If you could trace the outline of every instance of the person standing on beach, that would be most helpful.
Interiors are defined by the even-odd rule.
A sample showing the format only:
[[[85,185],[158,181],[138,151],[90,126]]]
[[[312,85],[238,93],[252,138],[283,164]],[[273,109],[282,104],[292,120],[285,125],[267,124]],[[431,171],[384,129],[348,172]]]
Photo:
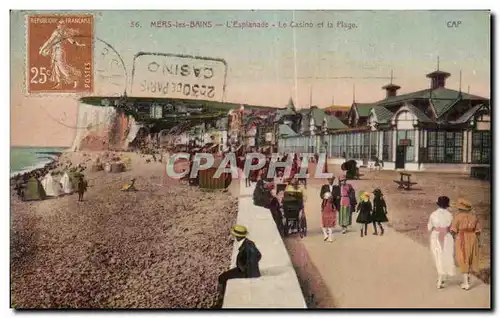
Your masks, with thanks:
[[[376,224],[377,222],[380,229],[380,235],[383,235],[385,231],[382,225],[383,222],[388,222],[387,213],[387,208],[386,203],[384,199],[382,191],[378,188],[373,191],[374,197],[373,204],[373,208],[372,219],[374,231],[373,235],[378,235]]]
[[[261,276],[259,267],[259,263],[262,255],[256,246],[254,242],[247,238],[249,233],[246,227],[242,225],[234,225],[231,230],[231,233],[234,237],[238,245],[238,252],[236,260],[236,267],[222,273],[218,279],[219,288],[218,303],[217,307],[222,308],[223,300],[225,293],[227,282],[229,279],[244,278],[257,278]]]
[[[78,194],[79,198],[78,199],[79,202],[83,201],[83,198],[84,194],[87,190],[87,181],[85,180],[83,175],[80,175],[78,178],[78,185],[77,183]]]
[[[472,205],[467,200],[459,199],[455,205],[458,211],[453,219],[450,229],[455,238],[455,253],[457,262],[463,275],[463,284],[461,284],[461,288],[465,290],[470,290],[470,284],[469,279],[470,273],[479,271],[479,248],[478,237],[482,230],[480,222],[476,215],[472,213]]]
[[[372,205],[370,201],[370,197],[369,193],[365,192],[361,192],[360,198],[361,202],[358,204],[357,208],[358,216],[356,220],[357,223],[361,224],[360,235],[362,237],[367,235],[367,230],[368,224],[372,222],[371,218],[372,210]]]
[[[431,213],[428,223],[428,231],[430,231],[430,247],[435,263],[438,274],[437,288],[440,289],[444,287],[444,283],[446,276],[450,277],[455,275],[454,244],[453,238],[450,232],[450,228],[453,218],[452,213],[448,211],[450,200],[447,196],[440,196],[437,201],[438,209]]]

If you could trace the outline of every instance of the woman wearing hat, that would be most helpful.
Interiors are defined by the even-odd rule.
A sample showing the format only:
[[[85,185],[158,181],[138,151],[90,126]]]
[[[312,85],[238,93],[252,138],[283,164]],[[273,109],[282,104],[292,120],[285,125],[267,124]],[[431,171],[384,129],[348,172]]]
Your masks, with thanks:
[[[442,289],[446,276],[455,276],[455,270],[453,238],[449,231],[453,218],[452,213],[448,211],[450,199],[445,196],[440,196],[436,202],[438,209],[431,213],[428,223],[428,231],[430,231],[430,247],[435,263],[438,274],[437,288]]]
[[[367,235],[367,228],[368,224],[372,222],[371,213],[372,215],[372,205],[370,201],[370,194],[367,192],[362,192],[360,196],[360,198],[361,202],[358,204],[357,208],[357,212],[359,212],[358,216],[356,220],[357,223],[362,224],[360,232],[360,236],[362,237]]]
[[[241,225],[234,225],[231,229],[231,233],[235,238],[238,245],[238,254],[236,260],[236,267],[233,268],[221,274],[218,279],[219,287],[218,307],[222,307],[223,300],[225,293],[227,282],[229,279],[242,278],[257,278],[261,276],[258,262],[261,260],[261,254],[254,242],[247,238],[248,234],[248,231],[246,227]]]
[[[347,231],[347,227],[352,224],[352,215],[353,209],[356,205],[355,192],[351,185],[346,183],[346,176],[339,177],[340,191],[340,204],[339,219],[338,223],[342,228],[342,234],[345,234]]]
[[[333,242],[333,230],[336,224],[336,211],[334,203],[334,199],[330,191],[323,194],[322,209],[322,229],[324,236],[324,241]]]
[[[472,205],[466,200],[462,199],[458,199],[455,205],[455,207],[458,211],[453,219],[450,230],[455,236],[455,253],[457,262],[464,277],[464,281],[461,285],[462,289],[466,290],[470,289],[469,279],[470,272],[479,272],[479,252],[478,237],[482,229],[479,219],[472,212]]]

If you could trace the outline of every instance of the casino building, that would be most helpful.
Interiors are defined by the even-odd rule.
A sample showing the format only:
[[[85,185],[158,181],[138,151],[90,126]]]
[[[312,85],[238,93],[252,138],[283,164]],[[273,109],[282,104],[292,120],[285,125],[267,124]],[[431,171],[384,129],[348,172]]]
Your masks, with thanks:
[[[384,168],[389,170],[400,169],[412,171],[425,170],[454,171],[468,171],[471,166],[488,166],[491,162],[491,116],[490,99],[455,90],[446,87],[446,79],[452,75],[439,69],[426,75],[430,82],[429,88],[400,95],[396,94],[400,87],[392,82],[382,87],[385,92],[385,98],[369,103],[353,102],[347,114],[347,126],[332,130],[324,129],[320,131],[316,130],[312,142],[310,133],[301,133],[296,136],[283,137],[279,141],[279,152],[302,151],[327,152],[330,163],[341,164],[346,158],[357,160],[360,165],[368,165],[376,157],[384,161]]]

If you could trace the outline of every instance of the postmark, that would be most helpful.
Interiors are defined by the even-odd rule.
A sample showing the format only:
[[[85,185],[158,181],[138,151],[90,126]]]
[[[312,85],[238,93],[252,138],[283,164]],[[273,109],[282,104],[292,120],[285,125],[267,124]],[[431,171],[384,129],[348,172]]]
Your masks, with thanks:
[[[88,40],[92,42],[94,53],[93,70],[94,88],[93,92],[83,92],[76,97],[84,104],[93,105],[97,105],[105,107],[114,106],[125,104],[125,99],[128,82],[128,73],[125,62],[117,50],[107,41],[96,36]],[[85,131],[104,127],[109,124],[112,117],[111,112],[102,118],[85,118],[78,116],[76,125],[70,125],[66,124],[67,118],[61,115],[57,116],[41,105],[40,106],[48,117],[57,124],[73,129]],[[77,103],[80,108],[81,103]],[[79,108],[78,114],[81,113]]]
[[[181,54],[161,53],[140,52],[135,55],[133,64],[131,90],[132,96],[143,97],[153,97],[205,100],[223,101],[225,97],[225,93],[227,73],[227,64],[224,59],[185,55]]]
[[[89,14],[65,15],[48,14],[46,15],[28,15],[26,20],[27,28],[27,52],[26,85],[28,94],[39,93],[73,93],[92,92],[94,87],[93,43],[93,16]]]

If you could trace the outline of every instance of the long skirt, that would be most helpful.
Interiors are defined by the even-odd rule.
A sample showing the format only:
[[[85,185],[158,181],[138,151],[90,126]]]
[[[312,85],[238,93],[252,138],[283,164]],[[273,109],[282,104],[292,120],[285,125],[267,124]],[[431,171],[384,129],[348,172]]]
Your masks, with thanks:
[[[462,273],[479,272],[479,248],[477,236],[474,232],[460,232],[460,229],[455,242],[456,259]]]
[[[323,208],[322,213],[322,227],[327,228],[335,228],[337,219],[336,215],[336,211],[331,207],[331,203],[327,203],[327,205]]]
[[[445,236],[443,242],[440,242],[439,237],[439,232],[433,231],[430,236],[430,247],[435,263],[436,268],[439,275],[446,275],[451,276],[455,275],[454,243],[452,235],[448,233]]]
[[[340,209],[339,216],[338,224],[341,226],[348,226],[352,224],[351,207],[342,205]]]

